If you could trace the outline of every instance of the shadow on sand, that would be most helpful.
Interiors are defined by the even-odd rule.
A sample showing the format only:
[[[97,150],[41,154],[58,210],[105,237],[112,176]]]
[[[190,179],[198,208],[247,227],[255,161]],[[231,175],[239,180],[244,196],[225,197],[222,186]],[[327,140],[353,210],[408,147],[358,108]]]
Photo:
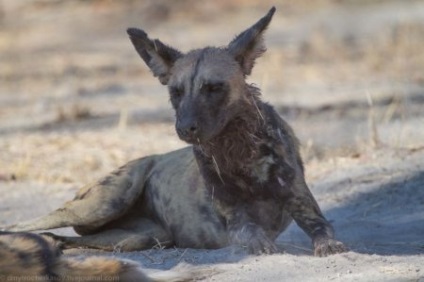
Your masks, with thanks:
[[[336,237],[348,245],[352,251],[367,254],[392,255],[412,255],[424,253],[424,171],[416,171],[406,176],[402,176],[382,185],[376,184],[372,182],[355,184],[351,187],[347,187],[344,183],[331,184],[344,189],[356,189],[355,186],[362,187],[361,191],[355,192],[353,197],[340,206],[324,211],[325,215],[333,224],[336,231]],[[311,253],[311,241],[294,223],[287,231],[280,236],[279,240],[289,253],[296,254],[304,254]]]

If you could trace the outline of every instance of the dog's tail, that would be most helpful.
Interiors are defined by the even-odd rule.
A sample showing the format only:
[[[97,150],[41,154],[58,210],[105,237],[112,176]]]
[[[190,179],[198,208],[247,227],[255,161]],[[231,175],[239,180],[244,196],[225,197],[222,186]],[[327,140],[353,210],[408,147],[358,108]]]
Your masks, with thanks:
[[[213,270],[203,269],[198,269],[188,266],[178,266],[172,270],[152,272],[142,269],[139,264],[132,261],[113,258],[96,256],[86,257],[65,257],[61,256],[60,251],[49,237],[28,233],[16,233],[0,232],[0,281],[111,281],[128,282],[132,281],[149,282],[162,282],[191,281],[209,276]]]
[[[195,268],[189,265],[182,264],[170,270],[161,270],[155,271],[143,269],[136,263],[132,261],[105,257],[87,257],[82,259],[68,259],[62,258],[59,264],[60,266],[56,268],[61,279],[68,280],[77,278],[82,281],[111,281],[128,282],[132,281],[149,282],[172,282],[195,281],[208,277],[217,272],[216,270]]]
[[[163,270],[154,272],[143,269],[136,263],[131,261],[104,257],[87,257],[82,259],[74,258],[61,258],[55,270],[57,272],[59,279],[67,280],[74,279],[78,279],[78,281],[123,281],[127,282],[131,281],[152,282],[168,282],[189,281],[193,281],[201,278],[205,278],[210,271],[196,269],[190,266],[179,266],[170,270]]]

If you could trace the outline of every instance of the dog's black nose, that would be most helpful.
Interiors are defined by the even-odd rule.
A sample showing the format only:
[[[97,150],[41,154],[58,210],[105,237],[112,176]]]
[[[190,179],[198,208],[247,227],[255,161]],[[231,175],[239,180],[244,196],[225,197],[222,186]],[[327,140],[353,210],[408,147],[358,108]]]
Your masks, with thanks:
[[[198,137],[198,133],[199,131],[197,122],[189,121],[191,122],[179,122],[177,126],[177,132],[180,138],[185,141],[188,142],[195,141]]]

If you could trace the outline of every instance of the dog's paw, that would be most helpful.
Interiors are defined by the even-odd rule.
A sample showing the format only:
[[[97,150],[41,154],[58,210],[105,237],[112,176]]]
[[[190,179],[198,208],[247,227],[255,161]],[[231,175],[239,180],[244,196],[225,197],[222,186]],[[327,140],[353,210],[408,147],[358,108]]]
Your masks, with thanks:
[[[323,239],[314,243],[314,255],[320,257],[324,257],[329,255],[341,253],[349,251],[349,250],[342,242],[332,239]]]
[[[230,232],[230,236],[232,243],[242,247],[246,249],[251,254],[259,255],[264,254],[272,254],[278,252],[278,248],[270,238],[266,234],[262,228],[257,225],[253,223],[248,223],[243,225],[240,229]]]
[[[252,254],[258,255],[265,254],[273,254],[278,252],[278,248],[277,247],[266,235],[261,232],[258,234],[254,234],[256,235],[251,238],[251,240],[247,246],[249,253]]]

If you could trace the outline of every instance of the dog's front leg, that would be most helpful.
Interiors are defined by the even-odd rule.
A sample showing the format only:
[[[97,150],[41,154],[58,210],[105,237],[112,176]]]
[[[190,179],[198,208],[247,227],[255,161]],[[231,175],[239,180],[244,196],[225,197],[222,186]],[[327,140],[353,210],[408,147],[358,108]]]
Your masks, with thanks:
[[[348,249],[343,243],[334,239],[334,232],[333,228],[323,215],[318,205],[303,179],[298,179],[294,181],[292,188],[293,194],[286,202],[285,208],[291,215],[296,222],[311,238],[313,243],[315,256],[325,256],[338,253],[346,252]]]

